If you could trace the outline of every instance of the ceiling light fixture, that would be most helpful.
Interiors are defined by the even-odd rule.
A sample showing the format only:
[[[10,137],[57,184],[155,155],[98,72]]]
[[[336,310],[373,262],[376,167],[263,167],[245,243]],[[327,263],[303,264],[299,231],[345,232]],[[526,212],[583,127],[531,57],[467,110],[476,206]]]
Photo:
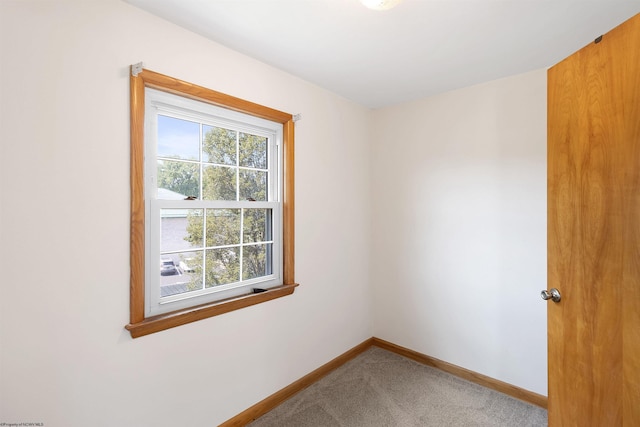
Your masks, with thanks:
[[[392,8],[396,6],[402,0],[360,0],[361,3],[368,8],[375,10],[387,10]]]

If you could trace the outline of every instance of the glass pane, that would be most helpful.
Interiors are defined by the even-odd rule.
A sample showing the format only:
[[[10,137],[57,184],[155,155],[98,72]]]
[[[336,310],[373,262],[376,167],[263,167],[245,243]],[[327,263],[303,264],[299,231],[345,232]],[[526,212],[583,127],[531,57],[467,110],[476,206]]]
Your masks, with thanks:
[[[236,138],[237,132],[227,129],[203,125],[203,158],[205,162],[228,165],[236,165]]]
[[[237,282],[240,280],[239,273],[239,258],[237,254],[239,247],[225,248],[207,250],[205,257],[205,285],[207,288],[225,284]]]
[[[207,228],[206,237],[206,247],[229,245],[236,245],[240,243],[240,209],[206,209],[207,218],[206,223]]]
[[[272,240],[271,233],[271,209],[244,209],[243,226],[243,243],[261,242],[267,240]]]
[[[200,128],[198,123],[193,122],[161,115],[158,115],[157,142],[158,142],[157,153],[158,157],[168,157],[182,159],[199,160],[199,155],[200,147],[199,143],[200,135]]]
[[[171,251],[186,250],[195,247],[202,247],[203,225],[203,209],[161,209],[160,214],[161,218],[161,233],[160,248],[161,252]]]
[[[267,244],[263,245],[251,245],[243,247],[243,280],[246,280],[271,274],[272,271],[271,266],[271,256],[272,244]]]
[[[244,133],[240,133],[239,138],[239,150],[240,160],[239,162],[240,166],[263,169],[267,169],[267,138],[265,137],[248,134]]]
[[[178,269],[175,261],[171,255],[161,255],[160,264],[160,273],[161,279],[160,283],[161,289],[161,296],[167,296],[188,291],[182,282],[182,278]]]
[[[202,251],[197,252],[190,252],[167,254],[161,255],[161,281],[160,296],[163,297],[194,291],[203,288],[202,275]],[[198,266],[198,259],[200,264]]]
[[[157,163],[157,183],[158,191],[157,195],[158,199],[169,200],[183,200],[189,196],[199,198],[199,183],[200,177],[198,164],[178,161],[167,161],[159,160]]]
[[[213,166],[205,166],[203,169],[203,200],[229,200],[233,201],[237,200],[236,195],[236,168]]]
[[[239,170],[240,190],[240,200],[267,201],[267,172],[252,170]]]

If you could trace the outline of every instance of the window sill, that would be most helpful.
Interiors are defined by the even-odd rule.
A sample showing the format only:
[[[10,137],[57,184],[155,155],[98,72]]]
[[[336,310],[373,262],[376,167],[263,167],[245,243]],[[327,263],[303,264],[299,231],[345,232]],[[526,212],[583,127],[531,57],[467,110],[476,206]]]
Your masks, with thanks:
[[[248,294],[228,299],[155,316],[147,318],[140,322],[127,324],[125,328],[130,331],[132,338],[136,338],[189,323],[218,315],[292,294],[298,285],[294,283],[275,287],[263,292]]]

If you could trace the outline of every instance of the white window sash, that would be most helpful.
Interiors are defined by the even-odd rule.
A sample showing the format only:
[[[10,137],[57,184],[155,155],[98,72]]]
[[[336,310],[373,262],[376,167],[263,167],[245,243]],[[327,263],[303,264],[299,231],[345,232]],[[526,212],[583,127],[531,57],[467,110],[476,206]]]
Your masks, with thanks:
[[[250,293],[255,288],[266,289],[282,284],[282,214],[281,197],[282,179],[280,166],[282,162],[281,144],[282,136],[282,125],[197,101],[151,89],[146,89],[145,134],[145,222],[146,226],[145,241],[146,246],[145,275],[145,317],[151,316]],[[158,266],[160,258],[160,245],[161,209],[272,209],[271,269],[272,274],[238,282],[165,297],[161,297],[161,278]],[[267,185],[268,201],[173,200],[157,199],[157,113],[181,119],[185,119],[212,126],[223,127],[269,138],[270,144],[267,151],[269,180]],[[193,252],[204,250],[204,244],[202,248],[193,248]],[[239,169],[266,170],[242,167]],[[202,164],[202,161],[187,161]]]

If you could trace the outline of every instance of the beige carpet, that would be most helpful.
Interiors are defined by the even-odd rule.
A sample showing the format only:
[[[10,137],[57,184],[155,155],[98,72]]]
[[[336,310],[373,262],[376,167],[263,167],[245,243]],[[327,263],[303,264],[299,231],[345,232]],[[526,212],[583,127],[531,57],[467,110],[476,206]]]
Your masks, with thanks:
[[[285,402],[269,413],[251,423],[251,427],[272,427],[337,426],[341,427],[378,426],[402,427],[419,426],[488,426],[520,427],[547,426],[547,412],[543,409],[518,400],[379,348],[373,347]]]

